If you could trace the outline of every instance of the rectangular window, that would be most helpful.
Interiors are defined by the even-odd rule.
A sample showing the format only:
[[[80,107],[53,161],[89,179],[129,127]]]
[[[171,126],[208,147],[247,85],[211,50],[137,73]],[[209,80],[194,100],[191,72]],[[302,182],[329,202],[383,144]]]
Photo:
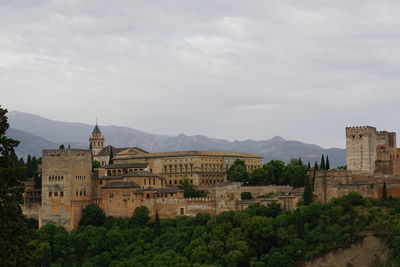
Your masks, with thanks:
[[[58,191],[54,192],[54,196],[57,197],[58,196],[58,192],[56,192]]]
[[[180,215],[184,215],[184,208],[180,208]]]
[[[76,196],[78,196],[78,191],[76,191]]]
[[[49,192],[49,197],[52,197],[52,192]]]
[[[63,197],[64,195],[63,191],[60,192],[60,197]]]

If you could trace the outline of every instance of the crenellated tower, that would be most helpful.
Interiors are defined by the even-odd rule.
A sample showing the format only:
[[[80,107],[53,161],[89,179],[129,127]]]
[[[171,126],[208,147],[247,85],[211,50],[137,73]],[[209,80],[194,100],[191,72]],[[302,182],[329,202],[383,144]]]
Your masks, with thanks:
[[[92,150],[92,156],[96,155],[103,149],[104,145],[104,137],[101,132],[96,122],[95,128],[94,129],[89,139],[90,147],[91,152]]]
[[[377,158],[377,132],[375,127],[367,126],[361,126],[357,127],[346,127],[346,143],[347,169],[356,172],[364,173],[372,175],[374,174],[375,166],[375,162]]]

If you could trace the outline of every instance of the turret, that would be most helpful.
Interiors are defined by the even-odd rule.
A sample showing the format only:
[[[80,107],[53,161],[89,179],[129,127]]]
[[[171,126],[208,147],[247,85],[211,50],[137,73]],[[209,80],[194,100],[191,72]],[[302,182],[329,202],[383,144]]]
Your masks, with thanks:
[[[104,138],[96,122],[96,124],[91,135],[89,139],[90,147],[91,152],[92,150],[92,155],[94,156],[96,155],[103,149],[104,145]]]

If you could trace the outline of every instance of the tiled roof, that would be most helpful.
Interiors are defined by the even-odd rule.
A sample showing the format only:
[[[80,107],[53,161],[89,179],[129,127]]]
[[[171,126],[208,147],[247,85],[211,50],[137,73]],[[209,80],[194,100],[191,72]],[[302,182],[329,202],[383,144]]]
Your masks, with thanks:
[[[126,168],[146,168],[148,165],[148,163],[131,163],[129,164],[114,164],[106,165],[102,168],[109,169]]]
[[[101,134],[101,132],[97,124],[96,124],[94,129],[92,133],[93,134]]]
[[[110,150],[111,148],[114,156],[118,153],[126,149],[127,148],[116,148],[110,145],[107,146],[103,148],[102,149],[96,156],[109,156],[110,154]]]
[[[118,176],[104,176],[97,178],[100,179],[120,179],[124,178],[120,175]]]
[[[147,171],[143,171],[137,170],[139,171],[129,172],[129,173],[124,175],[124,177],[159,177],[159,176],[153,173]]]
[[[130,182],[112,182],[102,187],[103,189],[112,188],[141,188],[136,183]]]
[[[157,188],[149,187],[145,189],[139,189],[135,191],[135,194],[142,194],[146,191],[155,191],[155,193],[160,194],[167,194],[171,193],[184,192],[178,188],[174,187],[162,188]]]
[[[160,152],[144,154],[140,154],[124,155],[120,157],[118,154],[115,158],[116,160],[120,160],[134,158],[149,158],[168,157],[172,157],[199,156],[209,156],[232,157],[237,157],[239,158],[244,157],[262,159],[262,157],[258,155],[250,153],[230,152],[207,151],[178,151],[174,152]]]
[[[175,187],[170,187],[168,188],[161,188],[157,189],[157,193],[173,193],[182,192],[184,191],[180,189]]]

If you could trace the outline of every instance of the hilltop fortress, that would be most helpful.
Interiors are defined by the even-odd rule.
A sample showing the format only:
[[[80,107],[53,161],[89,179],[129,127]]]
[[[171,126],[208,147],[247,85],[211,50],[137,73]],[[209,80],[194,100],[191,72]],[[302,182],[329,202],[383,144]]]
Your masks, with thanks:
[[[203,212],[213,215],[229,210],[240,210],[255,202],[265,204],[278,201],[285,210],[294,208],[302,193],[289,186],[249,186],[243,187],[238,183],[227,182],[227,170],[237,159],[244,160],[249,172],[262,165],[262,157],[254,154],[207,151],[188,151],[149,153],[137,147],[117,148],[110,146],[105,146],[105,139],[97,124],[89,138],[90,149],[67,149],[43,150],[42,157],[42,184],[41,193],[36,189],[27,186],[25,193],[24,213],[39,220],[39,226],[49,223],[61,225],[70,230],[78,226],[83,208],[90,203],[94,203],[100,206],[108,216],[123,217],[130,217],[136,208],[140,206],[145,206],[149,208],[150,216],[158,214],[160,218],[174,217],[183,215],[194,216],[198,213]],[[198,189],[204,190],[208,197],[192,198],[185,198],[183,191],[178,188],[179,183],[183,178]],[[251,192],[253,197],[264,196],[271,193],[284,192],[279,196],[249,200],[241,200],[241,192]],[[92,168],[93,159],[100,163],[100,168]]]
[[[345,195],[352,191],[356,191],[367,197],[381,197],[383,190],[383,184],[386,183],[388,196],[400,196],[400,150],[396,145],[396,133],[384,131],[377,131],[375,127],[367,126],[349,127],[345,128],[346,140],[346,156],[347,170],[310,171],[309,174],[315,180],[314,191],[315,200],[325,203],[329,201],[333,198]]]
[[[27,216],[38,218],[40,226],[49,223],[61,225],[70,230],[78,226],[83,208],[92,202],[100,206],[108,216],[129,218],[138,206],[147,206],[153,218],[157,213],[161,218],[171,218],[182,215],[193,216],[201,212],[215,215],[227,210],[242,210],[254,203],[265,205],[276,202],[285,210],[295,209],[302,196],[302,189],[295,189],[289,186],[242,186],[241,183],[227,182],[227,171],[237,158],[244,161],[249,172],[262,165],[262,157],[253,154],[207,151],[185,151],[150,153],[137,147],[117,148],[105,145],[105,140],[97,124],[89,139],[90,149],[67,149],[43,150],[42,159],[42,190],[34,189],[31,184],[26,184],[24,212]],[[396,132],[378,131],[374,127],[364,126],[345,128],[346,144],[347,170],[309,170],[309,176],[314,182],[314,200],[325,204],[335,197],[339,197],[354,191],[361,193],[364,197],[382,197],[383,185],[386,184],[388,196],[400,196],[400,149],[396,147]],[[178,188],[179,182],[184,179],[197,188],[206,192],[207,197],[185,198],[183,191]],[[250,200],[241,200],[241,192],[251,192],[254,198]],[[100,162],[100,167],[93,169],[92,164],[93,160]]]

